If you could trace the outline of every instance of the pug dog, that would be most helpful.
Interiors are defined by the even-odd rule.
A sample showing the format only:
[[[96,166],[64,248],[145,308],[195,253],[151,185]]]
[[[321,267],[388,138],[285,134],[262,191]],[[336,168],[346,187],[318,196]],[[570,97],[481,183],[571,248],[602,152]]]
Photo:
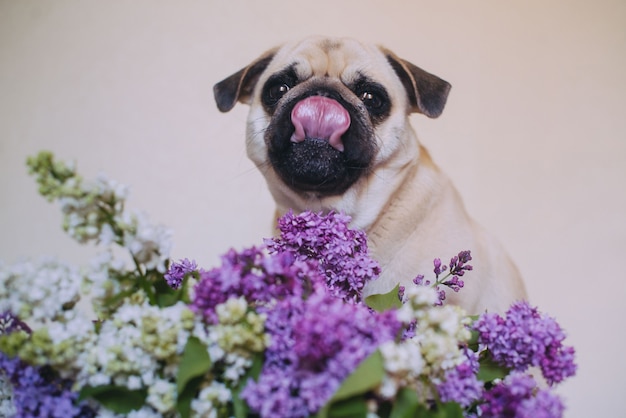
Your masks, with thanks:
[[[264,176],[276,204],[278,217],[288,211],[342,212],[352,218],[351,227],[365,230],[371,254],[381,264],[382,276],[365,284],[364,295],[390,292],[398,284],[410,287],[417,274],[432,274],[434,259],[454,256],[463,250],[471,250],[473,271],[464,277],[465,287],[458,293],[448,291],[447,300],[475,314],[485,311],[504,312],[514,301],[526,298],[524,286],[517,269],[498,242],[468,216],[458,193],[418,140],[409,120],[409,114],[416,112],[435,119],[442,113],[451,87],[449,83],[401,58],[386,48],[347,38],[311,37],[269,50],[247,66],[213,86],[218,110],[228,112],[239,102],[250,105],[246,135],[247,154]]]

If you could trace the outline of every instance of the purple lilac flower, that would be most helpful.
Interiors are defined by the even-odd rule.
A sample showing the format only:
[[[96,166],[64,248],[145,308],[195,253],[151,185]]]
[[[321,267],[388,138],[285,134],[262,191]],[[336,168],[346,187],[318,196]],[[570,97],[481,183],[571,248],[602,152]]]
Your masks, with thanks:
[[[473,270],[473,267],[467,263],[472,260],[471,253],[468,249],[467,251],[462,251],[456,256],[452,258],[449,265],[450,269],[449,273],[453,275],[459,276],[463,276],[465,272]]]
[[[24,331],[30,334],[31,330],[29,326],[14,315],[11,312],[7,311],[0,315],[0,335],[7,334],[16,331]]]
[[[534,397],[522,400],[517,410],[516,418],[547,418],[562,417],[565,408],[560,398],[547,390],[540,390]]]
[[[404,286],[399,286],[398,291],[398,297],[400,301],[402,301],[404,300],[405,290],[406,292],[406,287]]]
[[[473,270],[473,266],[467,264],[472,259],[470,251],[461,251],[458,255],[451,258],[449,265],[449,271],[446,277],[452,276],[451,278],[440,283],[444,285],[456,292],[457,292],[464,287],[464,281],[460,279],[465,273],[467,271]],[[437,279],[439,279],[439,275],[446,270],[446,266],[441,267],[441,263],[437,258],[434,263],[436,269],[434,269]]]
[[[0,352],[0,372],[11,384],[13,388],[13,398],[16,411],[16,417],[67,418],[74,417],[89,418],[95,416],[95,412],[84,402],[78,402],[78,394],[70,390],[73,384],[71,380],[59,378],[52,368],[48,366],[36,367],[23,362],[19,357],[10,357],[4,353]],[[30,328],[16,316],[9,312],[4,312],[0,317],[0,335],[21,331],[31,333]]]
[[[72,381],[59,378],[50,367],[33,367],[23,362],[18,358],[9,358],[0,352],[0,372],[6,373],[13,386],[13,393],[16,411],[16,417],[64,418],[77,417],[86,418],[95,416],[96,414],[87,403],[78,401],[78,393],[71,391]]]
[[[293,417],[306,417],[314,413],[324,405],[348,375],[383,342],[392,340],[401,326],[390,312],[379,314],[360,304],[348,304],[325,291],[318,291],[305,300],[293,298],[283,300],[267,314],[266,329],[271,337],[271,345],[266,352],[266,362],[257,382],[250,380],[241,395],[252,409],[262,417],[286,416]]]
[[[468,407],[481,397],[483,389],[483,383],[478,380],[477,375],[479,367],[477,354],[466,348],[465,353],[469,359],[466,362],[462,363],[455,368],[447,371],[443,382],[437,385],[437,389],[441,401],[446,402],[456,402],[463,407]]]
[[[165,274],[164,277],[170,287],[176,289],[180,288],[184,278],[187,274],[191,273],[197,270],[197,265],[195,261],[191,260],[185,258],[179,261],[181,262],[174,262]]]
[[[452,276],[452,278],[441,283],[444,285],[448,287],[454,291],[454,292],[458,292],[460,289],[464,287],[464,281],[460,279],[459,280],[459,276]]]
[[[349,228],[350,217],[332,211],[326,215],[313,213],[308,211],[295,216],[291,211],[278,220],[278,227],[281,233],[279,238],[267,240],[266,244],[272,253],[290,252],[299,260],[315,260],[319,263],[319,267],[326,277],[328,287],[332,293],[348,302],[355,303],[361,301],[361,292],[366,282],[377,278],[380,273],[380,265],[369,256],[366,236],[363,231],[354,230]]]
[[[464,275],[466,271],[470,271],[474,268],[467,263],[472,260],[471,251],[460,251],[458,255],[451,258],[448,271],[448,265],[442,264],[441,259],[437,258],[433,259],[433,271],[435,274],[435,284],[428,280],[421,274],[415,277],[413,281],[416,285],[433,286],[437,292],[438,296],[437,306],[442,305],[446,298],[446,293],[439,285],[443,285],[457,292],[464,287],[464,281],[459,278]],[[447,271],[449,272],[440,280],[440,276]]]
[[[240,252],[230,251],[222,257],[222,266],[209,271],[200,271],[200,279],[195,288],[195,294],[190,307],[197,313],[202,314],[209,323],[217,323],[216,305],[223,303],[231,297],[237,297],[244,296],[250,304],[261,304],[291,296],[301,297],[319,286],[323,286],[324,280],[317,268],[310,263],[297,261],[291,253],[266,254],[258,248],[250,248]]]
[[[31,366],[23,362],[18,358],[11,358],[0,352],[0,372],[6,375],[13,387],[13,394],[17,417],[66,418],[76,417],[85,418],[90,418],[96,415],[86,402],[79,402],[77,393],[71,391],[73,381],[59,378],[49,366],[37,367]]]
[[[517,373],[513,373],[489,390],[484,392],[483,398],[484,402],[479,407],[481,412],[480,416],[484,418],[499,418],[503,417],[526,418],[560,418],[564,412],[564,407],[559,397],[555,395],[548,390],[543,390],[538,388],[534,379],[530,376]]]
[[[512,305],[506,314],[506,318],[502,318],[498,314],[488,313],[482,314],[474,324],[474,328],[479,334],[478,343],[486,346],[495,361],[516,371],[523,371],[532,366],[540,367],[544,377],[550,385],[560,382],[566,378],[574,375],[576,371],[576,365],[574,361],[574,348],[562,345],[566,334],[553,318],[540,314],[537,308],[531,307],[527,302],[523,301]]]

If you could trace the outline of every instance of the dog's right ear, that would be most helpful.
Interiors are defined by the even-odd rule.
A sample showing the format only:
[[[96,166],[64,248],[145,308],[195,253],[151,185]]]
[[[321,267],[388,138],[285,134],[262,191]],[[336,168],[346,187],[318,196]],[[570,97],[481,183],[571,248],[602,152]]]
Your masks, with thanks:
[[[267,67],[275,55],[276,50],[270,50],[249,65],[218,83],[214,85],[213,89],[214,95],[218,109],[222,112],[228,112],[234,107],[237,101],[244,103],[249,102],[253,90],[261,74]]]
[[[432,74],[427,72],[413,64],[396,56],[394,53],[384,48],[381,48],[386,55],[388,61],[402,82],[408,95],[411,106],[411,111],[421,113],[431,118],[436,118],[443,112],[451,86],[448,82]]]

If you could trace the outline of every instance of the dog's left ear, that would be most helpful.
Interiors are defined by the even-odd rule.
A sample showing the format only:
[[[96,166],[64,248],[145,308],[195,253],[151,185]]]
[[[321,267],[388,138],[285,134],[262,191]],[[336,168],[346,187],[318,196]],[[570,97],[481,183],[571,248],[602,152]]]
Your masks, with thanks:
[[[409,62],[398,57],[391,51],[381,48],[388,61],[402,82],[409,97],[412,112],[419,112],[431,118],[435,118],[441,115],[445,106],[451,85],[447,82],[434,75],[429,73]]]
[[[276,51],[270,50],[249,65],[218,83],[214,85],[213,89],[214,95],[218,109],[222,112],[228,112],[234,107],[237,101],[244,103],[249,102],[253,90],[261,74],[267,67],[273,58]]]

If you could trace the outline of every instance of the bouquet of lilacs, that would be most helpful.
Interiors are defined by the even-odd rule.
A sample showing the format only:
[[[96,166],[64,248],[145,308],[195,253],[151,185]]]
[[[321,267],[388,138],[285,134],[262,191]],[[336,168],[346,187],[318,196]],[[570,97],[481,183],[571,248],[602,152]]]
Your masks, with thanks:
[[[278,220],[279,235],[251,248],[224,253],[220,266],[206,270],[187,259],[172,262],[169,257],[171,235],[165,227],[152,225],[144,214],[124,211],[127,188],[100,176],[94,183],[85,182],[70,165],[55,161],[51,153],[43,152],[27,162],[39,184],[42,195],[61,204],[65,230],[80,243],[95,243],[102,251],[89,265],[77,268],[49,258],[0,266],[0,416],[28,417],[376,417],[561,417],[565,406],[551,388],[575,373],[574,348],[564,345],[565,334],[556,321],[523,301],[513,304],[504,316],[492,312],[470,317],[461,308],[445,304],[445,290],[462,291],[466,272],[472,271],[470,251],[462,251],[447,263],[434,259],[432,276],[417,275],[412,286],[362,299],[363,284],[378,277],[381,267],[369,256],[365,233],[349,228],[350,218],[341,214],[289,213]]]

